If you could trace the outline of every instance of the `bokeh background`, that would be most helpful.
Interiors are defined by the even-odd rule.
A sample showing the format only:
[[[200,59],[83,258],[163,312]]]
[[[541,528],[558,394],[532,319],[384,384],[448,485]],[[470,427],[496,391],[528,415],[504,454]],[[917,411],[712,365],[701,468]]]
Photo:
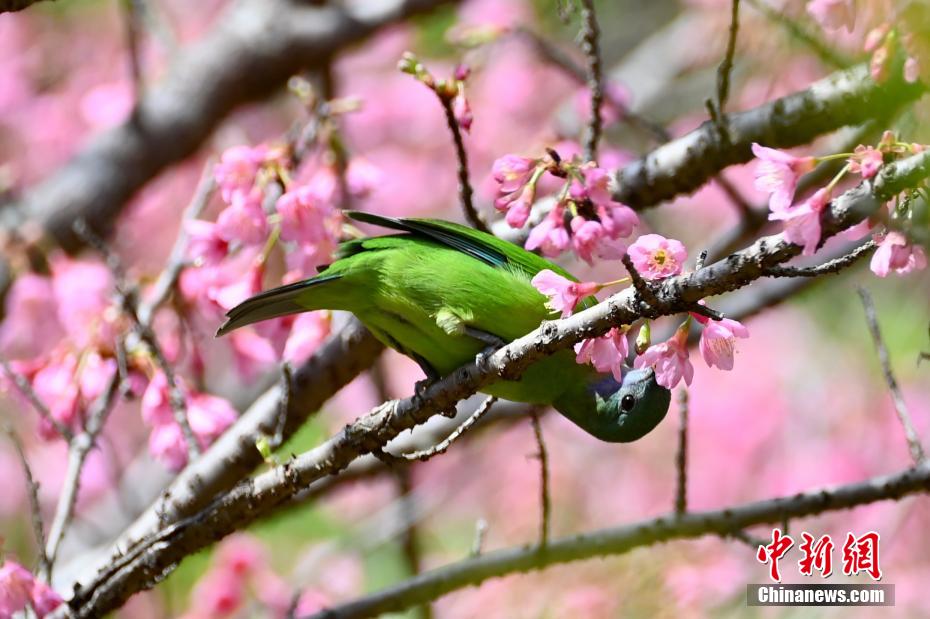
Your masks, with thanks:
[[[859,283],[872,292],[892,362],[919,433],[930,437],[930,364],[916,362],[920,352],[930,350],[930,284],[925,273],[879,280],[864,262],[750,318],[731,373],[707,369],[693,351],[697,375],[689,391],[689,509],[712,509],[898,471],[911,462],[854,287]],[[486,527],[485,550],[534,542],[539,528],[539,469],[530,419],[518,415],[490,422],[440,457],[412,467],[407,481],[385,472],[341,486],[320,500],[293,506],[211,550],[189,558],[161,585],[132,599],[117,617],[203,616],[202,601],[231,596],[216,617],[281,616],[294,590],[304,590],[307,605],[337,603],[408,576],[401,528],[414,521],[426,568],[466,557],[480,522]],[[494,42],[469,51],[453,43],[471,28],[528,27],[576,58],[577,17],[561,22],[556,1],[470,1],[388,28],[337,59],[333,72],[336,95],[361,98],[361,109],[340,119],[347,150],[377,168],[378,181],[357,207],[396,216],[435,216],[459,220],[454,157],[441,109],[432,93],[395,67],[402,52],[413,49],[438,76],[464,60],[472,69],[467,92],[475,119],[467,144],[478,203],[489,216],[496,187],[489,173],[493,161],[507,152],[537,156],[548,146],[575,153],[587,106],[587,91],[537,54],[524,36],[502,35]],[[119,2],[63,0],[0,16],[0,197],[10,201],[73,156],[94,135],[126,119],[135,98]],[[437,617],[568,617],[835,616],[858,613],[843,609],[747,609],[744,585],[768,579],[753,547],[738,541],[707,538],[638,549],[628,554],[499,579],[446,596],[433,607]],[[678,136],[702,123],[729,27],[729,0],[599,2],[605,60],[613,87],[624,90],[632,107]],[[559,536],[661,515],[673,505],[678,399],[657,431],[631,446],[600,443],[551,411],[542,417],[552,476],[553,534]],[[205,161],[232,146],[275,141],[305,112],[294,94],[283,91],[234,113],[193,157],[148,183],[119,218],[111,243],[141,281],[151,281],[161,270]],[[61,562],[79,561],[82,551],[107,541],[149,503],[172,475],[148,454],[148,432],[135,401],[118,406],[84,472],[78,514]],[[930,607],[924,584],[930,580],[930,507],[924,495],[790,523],[790,533],[831,534],[839,546],[847,533],[880,532],[883,582],[896,584],[895,616],[928,616]],[[802,88],[834,70],[786,28],[745,2],[730,110],[746,109]],[[318,413],[280,453],[306,451],[387,396],[407,396],[420,375],[413,362],[388,351],[377,366],[378,376],[363,374]],[[140,50],[146,82],[158,81],[178,49],[200,39],[228,5],[222,1],[151,0]],[[644,227],[684,241],[692,257],[737,223],[738,212],[713,181],[704,189],[644,214]],[[216,325],[202,320],[191,334],[204,356],[203,390],[228,398],[239,411],[278,375],[277,358],[237,365],[229,343],[210,339]],[[23,477],[12,446],[0,442],[0,524],[4,554],[30,566],[35,558]],[[64,444],[39,438],[34,413],[9,393],[0,407],[24,437],[50,518],[67,464]],[[849,59],[860,58],[864,32],[880,18],[883,2],[864,3],[854,33],[823,33],[804,11],[804,1],[772,2],[792,21]],[[7,318],[0,326],[0,353],[9,358],[41,338],[56,339],[47,305],[12,308],[8,297]],[[641,129],[615,121],[608,130],[600,164],[613,168],[649,150],[653,138]],[[254,575],[240,599],[222,589],[220,573],[230,561],[245,561]],[[754,205],[766,203],[752,186],[754,163],[726,170],[727,179]],[[904,140],[927,143],[920,104],[895,120]],[[567,260],[566,267],[584,278],[622,278],[620,263],[589,267]],[[781,563],[786,582],[822,582],[797,575],[797,548]],[[847,135],[826,136],[804,153],[831,152]],[[159,323],[168,337],[176,331],[168,314]],[[834,573],[830,582],[868,582]],[[204,217],[214,216],[222,205],[216,197]],[[770,528],[751,531],[767,539]]]

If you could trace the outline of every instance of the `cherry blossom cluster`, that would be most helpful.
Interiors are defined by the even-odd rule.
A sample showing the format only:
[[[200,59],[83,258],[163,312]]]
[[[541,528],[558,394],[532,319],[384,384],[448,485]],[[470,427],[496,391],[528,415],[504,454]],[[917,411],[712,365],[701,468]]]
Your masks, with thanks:
[[[869,63],[870,72],[874,80],[880,82],[888,80],[893,70],[902,70],[904,79],[909,83],[914,83],[920,79],[923,66],[919,59],[927,53],[920,48],[926,45],[925,34],[917,30],[924,18],[920,15],[919,3],[914,3],[899,14],[893,15],[894,21],[886,21],[869,30],[865,35],[863,50],[871,55]],[[855,30],[859,0],[808,0],[806,7],[808,12],[828,33],[843,30],[850,34]],[[899,50],[903,51],[903,63],[899,64],[898,55]]]
[[[655,371],[657,382],[670,390],[683,380],[690,385],[693,375],[687,342],[692,321],[697,321],[702,327],[699,347],[701,354],[708,366],[726,370],[733,369],[736,338],[748,338],[748,328],[732,319],[711,320],[702,315],[691,314],[667,341],[651,346],[651,330],[648,320],[642,324],[636,339],[634,368],[652,367]],[[628,255],[638,273],[645,279],[658,280],[682,273],[688,253],[681,242],[654,234],[640,236],[628,249]],[[603,336],[585,340],[575,345],[576,361],[581,364],[590,363],[599,373],[611,372],[617,380],[621,379],[630,351],[627,335],[630,325],[612,328]],[[547,307],[565,317],[571,315],[580,303],[606,287],[630,281],[625,279],[604,283],[574,281],[545,268],[531,280],[535,288],[548,298]]]
[[[873,179],[884,164],[898,157],[922,152],[926,147],[920,144],[900,142],[892,132],[886,130],[877,146],[859,145],[850,153],[839,153],[823,157],[797,156],[756,144],[751,147],[758,160],[755,185],[757,189],[769,195],[770,220],[783,222],[786,240],[802,247],[804,255],[813,255],[821,245],[821,214],[829,203],[838,184],[849,174],[859,175],[863,180]],[[861,236],[871,229],[878,248],[871,260],[871,271],[883,278],[891,272],[904,274],[925,268],[927,261],[924,249],[908,239],[907,228],[912,218],[913,200],[910,194],[890,200],[885,210],[850,231],[848,235]],[[807,198],[796,204],[795,194],[800,177],[811,171],[821,162],[836,159],[846,159],[846,164],[826,186],[818,189]]]
[[[57,608],[63,601],[61,597],[45,583],[36,577],[20,564],[7,558],[0,567],[0,617],[12,617],[18,613],[31,609],[37,617],[41,619]]]
[[[192,220],[185,222],[185,229],[190,237],[189,252],[195,266],[182,274],[180,288],[186,300],[208,324],[215,325],[226,311],[266,288],[281,283],[289,283],[314,276],[319,265],[328,263],[343,233],[344,223],[340,207],[348,199],[365,197],[379,178],[378,170],[362,158],[350,159],[343,172],[334,153],[326,148],[298,165],[289,145],[236,146],[225,151],[213,171],[224,207],[214,221]],[[248,379],[278,360],[298,361],[306,358],[329,332],[329,316],[324,311],[272,320],[232,333],[229,338],[237,371]],[[284,274],[269,274],[268,265],[276,261],[284,264]]]
[[[507,223],[513,228],[522,228],[528,221],[537,198],[537,187],[543,175],[547,174],[563,182],[554,205],[539,224],[530,231],[525,246],[530,251],[538,250],[547,257],[556,257],[570,249],[580,258],[592,265],[596,259],[619,259],[627,252],[627,246],[623,239],[629,237],[639,222],[637,215],[631,208],[613,200],[609,187],[610,177],[608,171],[592,162],[582,163],[577,157],[565,162],[555,150],[550,149],[545,157],[535,158],[507,155],[496,160],[492,169],[494,178],[499,185],[499,194],[495,201],[495,208],[504,213]]]
[[[197,583],[192,593],[190,608],[182,615],[182,619],[221,619],[256,615],[280,618],[295,616],[306,616],[320,611],[333,604],[333,593],[342,593],[341,589],[356,590],[359,573],[356,564],[346,559],[332,566],[333,571],[327,575],[327,587],[307,587],[295,597],[295,590],[273,570],[267,553],[261,542],[247,534],[236,534],[221,542],[211,566]]]

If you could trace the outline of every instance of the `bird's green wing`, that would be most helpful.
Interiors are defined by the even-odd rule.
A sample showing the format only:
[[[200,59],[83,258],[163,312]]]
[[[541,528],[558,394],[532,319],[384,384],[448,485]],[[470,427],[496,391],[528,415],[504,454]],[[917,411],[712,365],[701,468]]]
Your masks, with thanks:
[[[427,237],[497,268],[507,268],[521,272],[531,278],[544,269],[549,269],[560,275],[574,281],[578,281],[575,277],[559,266],[541,257],[518,246],[489,234],[455,223],[440,220],[417,218],[393,218],[360,211],[347,211],[346,215],[354,220]]]

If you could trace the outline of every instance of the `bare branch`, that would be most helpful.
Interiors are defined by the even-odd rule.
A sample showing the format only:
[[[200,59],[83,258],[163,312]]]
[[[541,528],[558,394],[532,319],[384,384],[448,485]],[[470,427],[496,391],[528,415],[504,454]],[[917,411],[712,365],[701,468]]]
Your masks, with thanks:
[[[731,0],[731,12],[728,39],[725,55],[717,70],[717,97],[716,106],[721,122],[722,131],[726,132],[726,103],[728,99],[730,90],[730,79],[734,61],[739,24],[739,0]]]
[[[685,514],[687,510],[687,459],[688,417],[688,391],[683,388],[678,392],[679,414],[678,443],[675,460],[676,468],[676,493],[674,507],[675,514],[680,516]]]
[[[924,463],[926,458],[920,439],[912,422],[902,394],[891,367],[888,351],[880,332],[875,307],[871,297],[863,287],[857,287],[857,291],[860,297],[865,313],[869,329],[877,351],[883,374],[894,403],[896,413],[903,428],[911,456],[917,466]]]
[[[475,208],[473,200],[473,189],[470,181],[467,154],[464,144],[461,128],[455,117],[452,98],[436,93],[444,111],[448,127],[452,135],[457,161],[457,174],[459,186],[459,192],[461,203],[466,219],[472,227],[484,232],[491,233],[485,222]]]
[[[482,418],[493,406],[497,399],[496,397],[490,396],[476,409],[474,413],[470,416],[446,438],[434,446],[426,449],[409,453],[401,454],[401,457],[407,460],[413,461],[417,460],[424,461],[436,455],[445,453],[451,445],[455,442]]]
[[[744,531],[746,527],[841,510],[885,500],[896,500],[909,495],[927,492],[930,487],[930,467],[922,464],[893,475],[873,478],[854,483],[750,503],[717,511],[693,512],[679,516],[673,512],[662,517],[559,539],[551,542],[543,554],[532,547],[521,547],[498,550],[432,570],[384,590],[357,599],[344,605],[322,611],[306,619],[353,619],[400,611],[411,606],[436,599],[452,591],[479,584],[495,577],[539,570],[550,566],[598,557],[621,555],[632,550],[678,539],[692,539],[710,535],[750,540]]]
[[[599,141],[601,136],[603,124],[601,109],[604,97],[603,78],[603,71],[599,41],[600,32],[593,0],[581,0],[581,6],[580,10],[582,25],[580,35],[582,39],[582,49],[587,59],[588,68],[587,75],[587,83],[590,94],[590,117],[585,140],[584,152],[586,161],[596,161]]]
[[[24,474],[29,502],[32,523],[35,539],[40,573],[48,573],[50,566],[48,557],[45,551],[45,539],[44,526],[38,494],[39,486],[34,477],[26,456],[24,447],[20,438],[10,424],[4,424],[4,430],[13,444],[19,458]]]
[[[713,123],[708,121],[689,134],[660,146],[642,158],[621,169],[616,175],[615,199],[636,209],[648,208],[681,194],[694,191],[728,165],[747,162],[752,158],[751,143],[758,142],[770,147],[789,147],[807,143],[817,136],[847,125],[858,125],[872,118],[888,118],[891,112],[913,101],[925,91],[923,86],[911,85],[896,77],[880,85],[871,80],[866,67],[860,66],[828,76],[805,90],[770,102],[754,109],[727,115],[729,142],[721,140]]]
[[[354,4],[297,2],[286,0],[249,0],[233,3],[209,34],[180,53],[164,80],[151,86],[135,107],[129,121],[97,136],[81,152],[39,185],[31,189],[17,209],[4,209],[7,227],[19,226],[18,215],[37,220],[64,249],[72,250],[83,244],[70,225],[82,217],[97,234],[105,237],[131,195],[167,167],[191,155],[213,131],[238,106],[267,96],[286,83],[289,77],[303,69],[313,69],[326,63],[336,54],[378,30],[411,15],[424,12],[454,0],[387,0]]]
[[[53,416],[48,408],[42,400],[38,397],[28,379],[14,370],[7,360],[2,360],[0,364],[6,376],[15,386],[22,396],[26,398],[42,419],[48,423],[69,443],[73,440],[74,435],[70,428],[66,426]]]
[[[530,414],[531,423],[538,451],[536,455],[540,465],[540,527],[539,548],[544,548],[548,545],[550,534],[551,504],[549,487],[550,483],[548,456],[537,409],[533,409]]]
[[[817,277],[829,274],[835,274],[850,266],[875,249],[876,245],[874,241],[870,240],[857,247],[847,254],[813,267],[782,267],[778,266],[767,269],[766,275],[773,277]]]
[[[150,326],[155,313],[168,298],[176,286],[182,271],[186,264],[186,256],[189,238],[185,228],[185,222],[199,218],[205,208],[215,188],[215,182],[213,172],[214,161],[210,158],[205,165],[191,201],[185,210],[179,227],[178,234],[169,256],[165,267],[154,284],[150,297],[147,301],[140,304],[139,309],[139,320],[143,325]]]
[[[73,224],[74,231],[87,245],[92,247],[102,255],[112,275],[122,311],[132,323],[133,329],[139,338],[146,346],[153,357],[158,368],[165,376],[169,394],[169,401],[175,421],[179,425],[187,447],[189,461],[194,461],[201,451],[196,438],[190,426],[187,414],[186,399],[173,368],[167,359],[155,333],[149,324],[143,323],[140,316],[137,286],[130,282],[120,259],[90,227],[84,219],[78,219]]]
[[[634,289],[627,288],[599,304],[564,319],[544,323],[538,329],[498,349],[481,364],[471,362],[406,399],[383,403],[314,449],[240,484],[193,516],[183,519],[134,545],[85,586],[76,590],[68,605],[77,617],[99,616],[122,604],[130,595],[159,581],[185,556],[281,507],[312,482],[341,471],[360,455],[380,452],[385,445],[404,431],[450,409],[459,400],[500,379],[516,380],[531,363],[585,339],[603,334],[616,325],[686,311],[701,298],[738,289],[763,276],[766,267],[779,264],[799,254],[802,249],[786,241],[782,234],[763,238],[742,251],[696,272],[664,279],[655,289],[658,305],[643,308]],[[868,217],[897,193],[930,176],[930,151],[884,166],[880,174],[837,197],[821,215],[824,239]]]
[[[46,578],[50,580],[60,544],[72,519],[79,491],[81,474],[88,454],[95,444],[97,437],[116,401],[121,379],[118,371],[115,371],[94,403],[88,415],[84,430],[69,443],[68,465],[61,493],[58,500],[54,517],[50,527],[45,552],[47,559]],[[119,341],[116,346],[122,347],[123,343]]]

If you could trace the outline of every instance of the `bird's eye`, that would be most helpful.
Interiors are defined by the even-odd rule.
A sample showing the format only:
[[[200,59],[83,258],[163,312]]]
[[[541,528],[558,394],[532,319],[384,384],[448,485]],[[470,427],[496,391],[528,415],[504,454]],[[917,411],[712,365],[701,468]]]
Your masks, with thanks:
[[[633,395],[628,394],[622,397],[621,404],[621,409],[625,412],[629,412],[633,408],[635,403],[635,399]]]

